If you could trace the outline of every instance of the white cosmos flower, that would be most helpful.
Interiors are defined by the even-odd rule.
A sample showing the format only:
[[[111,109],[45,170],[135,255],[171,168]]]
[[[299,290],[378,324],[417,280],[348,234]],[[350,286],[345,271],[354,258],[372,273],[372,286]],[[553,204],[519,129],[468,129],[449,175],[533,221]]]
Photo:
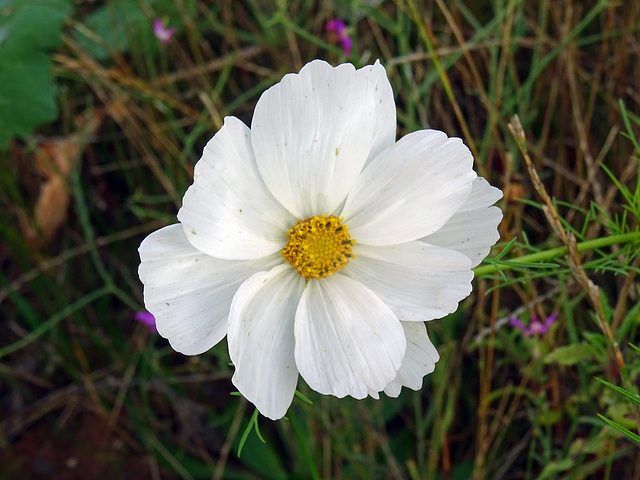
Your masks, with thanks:
[[[316,59],[296,74],[289,74],[259,97],[250,128],[234,117],[227,117],[221,130],[210,140],[195,168],[194,183],[186,192],[177,223],[152,233],[140,245],[140,270],[146,307],[156,318],[158,331],[179,352],[188,355],[202,354],[227,336],[230,357],[235,366],[234,386],[266,416],[276,420],[285,414],[293,398],[299,373],[313,390],[340,397],[397,396],[403,386],[418,390],[439,357],[422,322],[449,315],[471,291],[472,268],[480,263],[497,239],[501,211],[493,205],[503,194],[474,173],[472,155],[462,141],[435,130],[416,131],[395,142],[396,123],[394,97],[384,69],[379,63],[356,70],[350,63],[334,67]]]

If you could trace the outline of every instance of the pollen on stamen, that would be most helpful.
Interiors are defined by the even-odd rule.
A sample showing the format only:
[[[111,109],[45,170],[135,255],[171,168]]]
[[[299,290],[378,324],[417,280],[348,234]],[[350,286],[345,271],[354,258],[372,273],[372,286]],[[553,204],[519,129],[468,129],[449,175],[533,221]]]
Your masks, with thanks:
[[[342,223],[343,219],[332,215],[327,215],[310,217],[303,220],[298,220],[296,224],[292,226],[286,235],[287,243],[281,254],[305,279],[322,279],[343,269],[348,263],[350,258],[357,257],[351,252],[356,241],[350,238],[347,226]]]

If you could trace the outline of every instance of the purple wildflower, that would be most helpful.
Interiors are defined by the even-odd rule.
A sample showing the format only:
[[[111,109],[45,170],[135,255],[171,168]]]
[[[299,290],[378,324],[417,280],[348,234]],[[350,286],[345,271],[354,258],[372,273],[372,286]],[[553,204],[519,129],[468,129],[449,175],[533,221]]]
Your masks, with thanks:
[[[149,330],[153,333],[157,333],[155,317],[150,313],[146,311],[141,311],[134,314],[134,319],[146,325]]]
[[[524,336],[539,336],[547,332],[559,314],[554,313],[547,318],[545,322],[541,322],[535,313],[532,313],[530,322],[528,326],[526,326],[517,318],[513,318],[509,320],[509,323],[520,330]]]
[[[351,53],[353,42],[351,38],[349,37],[346,24],[340,19],[335,18],[326,23],[325,29],[335,34],[337,40],[340,44],[346,56],[349,56]]]
[[[160,17],[154,20],[153,29],[155,36],[159,39],[161,43],[166,44],[170,41],[172,37],[176,32],[176,27],[168,27],[170,28],[165,27],[163,20]]]

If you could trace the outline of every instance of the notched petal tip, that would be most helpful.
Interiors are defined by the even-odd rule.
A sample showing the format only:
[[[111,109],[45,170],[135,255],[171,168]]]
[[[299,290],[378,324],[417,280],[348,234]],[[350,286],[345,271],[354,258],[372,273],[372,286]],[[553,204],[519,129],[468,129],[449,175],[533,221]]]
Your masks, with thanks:
[[[351,263],[345,269],[345,274],[360,282],[372,291],[391,308],[400,320],[413,321],[427,321],[440,318],[457,310],[459,302],[468,296],[472,291],[471,281],[473,277],[470,259],[462,253],[418,241],[386,247],[357,246],[354,250],[358,255],[358,260]]]
[[[374,82],[382,83],[381,74],[358,70],[351,64],[346,63],[334,67],[323,61],[316,60],[305,65],[298,74],[289,74],[263,94],[257,102],[251,126],[253,148],[260,173],[270,191],[291,214],[301,219],[320,214],[331,214],[344,200],[365,163],[376,148],[379,136],[386,138],[389,118],[395,124],[394,108],[388,108],[388,103],[379,104],[383,93],[374,91]]]
[[[310,387],[320,393],[334,395],[341,398],[348,395],[358,399],[364,398],[372,391],[381,391],[396,376],[406,349],[406,340],[399,321],[393,312],[374,294],[360,283],[340,274],[320,280],[308,282],[296,313],[295,328],[295,358],[300,373]]]
[[[300,296],[304,288],[304,281],[289,265],[281,264],[268,271],[259,272],[244,282],[235,294],[230,310],[228,340],[230,357],[236,368],[232,381],[245,398],[256,406],[261,414],[273,420],[278,419],[285,415],[294,396],[298,375],[293,352],[294,348],[294,317]]]
[[[421,322],[402,322],[402,324],[407,341],[407,349],[403,361],[402,366],[395,379],[386,386],[384,390],[385,394],[391,397],[396,397],[400,394],[402,387],[406,387],[416,391],[422,388],[423,382],[423,378],[434,371],[435,367],[435,363],[440,359],[439,355],[429,338],[425,324]]]
[[[175,224],[153,232],[140,245],[141,262],[138,273],[144,285],[144,300],[146,308],[156,319],[156,325],[159,335],[168,339],[173,349],[186,355],[196,355],[208,350],[224,338],[227,332],[227,320],[232,299],[241,283],[255,273],[282,263],[282,257],[278,254],[255,260],[241,261],[223,260],[211,257],[194,248],[187,239],[180,224]]]
[[[472,269],[479,265],[490,252],[491,246],[495,244],[500,238],[498,227],[503,217],[502,210],[493,204],[502,197],[502,191],[492,186],[483,177],[478,177],[473,182],[471,192],[467,199],[450,219],[437,231],[421,239],[422,241],[452,249],[464,254],[472,260]]]
[[[283,246],[284,233],[289,227],[293,218],[269,192],[258,171],[251,143],[251,133],[248,127],[234,117],[227,117],[223,126],[206,145],[202,157],[195,167],[193,183],[184,195],[183,204],[178,213],[178,218],[183,225],[186,237],[195,248],[213,257],[232,260],[254,259],[269,255],[280,250]]]
[[[360,174],[346,201],[342,214],[359,243],[379,246],[400,244],[415,240],[439,230],[455,213],[470,195],[473,182],[477,177],[473,169],[473,158],[469,150],[460,139],[447,137],[445,133],[434,130],[421,130],[407,135],[375,157]]]

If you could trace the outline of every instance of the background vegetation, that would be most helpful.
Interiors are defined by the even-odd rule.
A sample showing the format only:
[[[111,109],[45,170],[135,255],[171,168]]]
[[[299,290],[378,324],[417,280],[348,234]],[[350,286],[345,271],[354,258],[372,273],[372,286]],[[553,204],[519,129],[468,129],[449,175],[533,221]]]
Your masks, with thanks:
[[[637,396],[640,354],[628,346],[637,338],[639,319],[638,255],[640,94],[640,3],[632,1],[416,0],[267,1],[141,0],[0,0],[0,309],[0,478],[187,479],[640,479],[638,446],[598,417],[598,413],[638,433],[638,404],[594,378],[601,378]],[[204,145],[230,114],[248,123],[260,93],[313,58],[362,66],[380,59],[388,71],[398,106],[399,135],[430,126],[462,138],[475,154],[477,171],[503,190],[501,240],[489,261],[477,269],[473,295],[451,316],[427,325],[442,358],[419,392],[404,391],[398,399],[363,400],[320,397],[300,382],[299,389],[314,405],[296,399],[285,421],[256,418],[265,444],[249,426],[254,409],[233,392],[225,342],[200,357],[184,357],[132,316],[143,309],[137,252],[140,241],[152,231],[173,221]],[[349,57],[325,24],[335,16],[344,19],[354,46]],[[528,336],[507,321],[517,317],[524,324],[558,314],[548,333]],[[156,17],[178,30],[167,44],[160,42],[152,32]],[[513,115],[518,115],[523,131],[509,129]],[[237,451],[244,432],[247,438],[240,458]]]

